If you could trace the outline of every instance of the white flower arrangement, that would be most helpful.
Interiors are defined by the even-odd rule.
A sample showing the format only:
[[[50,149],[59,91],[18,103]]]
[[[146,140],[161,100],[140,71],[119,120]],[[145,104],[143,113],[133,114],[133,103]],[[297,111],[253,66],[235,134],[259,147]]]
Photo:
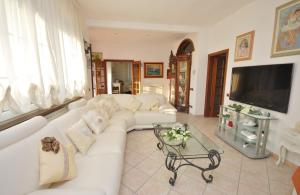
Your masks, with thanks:
[[[191,137],[191,135],[190,131],[186,130],[181,127],[174,127],[169,129],[168,128],[167,132],[164,133],[163,136],[168,138],[168,141],[173,141],[173,140],[185,142]]]

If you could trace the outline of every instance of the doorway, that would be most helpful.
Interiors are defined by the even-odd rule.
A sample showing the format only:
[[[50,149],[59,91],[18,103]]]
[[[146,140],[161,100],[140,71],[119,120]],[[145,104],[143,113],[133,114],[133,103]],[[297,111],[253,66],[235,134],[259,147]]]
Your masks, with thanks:
[[[140,74],[141,65],[140,61],[128,60],[104,60],[104,62],[106,69],[106,78],[107,94],[136,94],[140,93],[140,83],[141,79]]]
[[[206,92],[205,105],[204,116],[207,117],[217,117],[219,113],[220,105],[222,105],[224,101],[224,97],[225,87],[227,68],[229,49],[219,51],[208,55],[207,77],[206,86]]]

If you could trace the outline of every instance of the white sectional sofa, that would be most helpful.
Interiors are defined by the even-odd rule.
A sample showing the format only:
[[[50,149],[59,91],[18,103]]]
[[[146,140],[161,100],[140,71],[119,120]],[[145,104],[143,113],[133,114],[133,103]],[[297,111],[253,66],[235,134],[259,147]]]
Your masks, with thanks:
[[[96,136],[96,141],[91,147],[86,155],[81,154],[77,151],[75,158],[77,169],[77,177],[69,181],[59,183],[49,186],[39,186],[39,143],[42,138],[46,136],[62,137],[64,132],[75,123],[81,119],[81,115],[92,109],[89,105],[86,100],[81,100],[70,105],[69,106],[70,111],[55,119],[47,122],[45,118],[39,116],[25,122],[0,133],[0,140],[8,140],[0,144],[0,195],[21,195],[31,193],[31,195],[97,195],[118,195],[119,191],[123,167],[126,141],[126,135],[127,131],[139,128],[151,128],[153,122],[176,122],[176,110],[166,102],[165,98],[161,96],[152,94],[145,94],[134,96],[141,101],[147,101],[148,98],[155,97],[160,100],[160,106],[158,111],[137,111],[134,113],[121,108],[133,97],[133,95],[111,95],[119,104],[121,109],[112,115],[109,126],[100,134]],[[88,101],[96,101],[108,95],[102,95]],[[62,138],[67,140],[67,137]]]

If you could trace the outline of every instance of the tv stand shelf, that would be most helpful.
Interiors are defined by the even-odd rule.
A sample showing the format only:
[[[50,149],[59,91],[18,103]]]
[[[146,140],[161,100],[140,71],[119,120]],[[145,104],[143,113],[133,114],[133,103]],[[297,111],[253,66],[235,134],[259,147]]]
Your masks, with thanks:
[[[256,115],[245,113],[235,111],[235,109],[227,106],[220,106],[219,123],[219,127],[216,133],[217,136],[224,141],[245,155],[250,158],[257,159],[269,157],[270,153],[266,148],[267,138],[268,138],[270,121],[276,118],[266,116]]]

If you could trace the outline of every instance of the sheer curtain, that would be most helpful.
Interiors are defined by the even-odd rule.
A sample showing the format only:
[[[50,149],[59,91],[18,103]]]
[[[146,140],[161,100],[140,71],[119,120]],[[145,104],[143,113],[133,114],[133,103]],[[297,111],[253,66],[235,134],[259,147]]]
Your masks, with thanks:
[[[0,114],[4,107],[8,107],[13,111],[18,113],[27,111],[34,105],[37,107],[47,108],[55,104],[60,104],[67,98],[84,95],[86,87],[86,71],[82,32],[80,26],[80,20],[77,8],[73,0],[1,0],[0,3]]]

